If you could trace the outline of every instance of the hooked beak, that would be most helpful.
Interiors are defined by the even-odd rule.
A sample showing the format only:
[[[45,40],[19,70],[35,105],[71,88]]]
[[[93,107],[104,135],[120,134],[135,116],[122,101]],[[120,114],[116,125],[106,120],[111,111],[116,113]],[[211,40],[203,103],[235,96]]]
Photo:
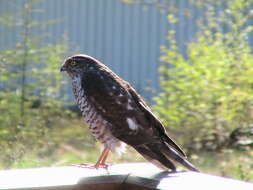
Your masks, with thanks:
[[[67,71],[67,69],[65,65],[62,65],[60,69],[61,72]]]

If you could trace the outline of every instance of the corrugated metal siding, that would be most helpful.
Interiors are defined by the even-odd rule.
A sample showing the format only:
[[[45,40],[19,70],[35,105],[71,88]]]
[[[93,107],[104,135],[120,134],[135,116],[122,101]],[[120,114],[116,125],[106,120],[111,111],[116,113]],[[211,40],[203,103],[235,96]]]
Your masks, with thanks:
[[[147,87],[159,89],[159,85],[158,81],[159,77],[157,70],[159,66],[160,46],[167,44],[166,37],[169,26],[167,21],[166,14],[159,12],[156,8],[151,6],[144,10],[143,6],[139,5],[131,6],[122,3],[118,0],[45,0],[40,3],[38,7],[45,11],[43,12],[34,14],[34,18],[40,20],[60,19],[61,21],[44,29],[36,29],[35,32],[40,33],[47,32],[52,36],[45,40],[56,43],[62,36],[65,31],[68,35],[71,48],[80,50],[74,53],[85,53],[93,56],[100,60],[107,65],[114,71],[129,82],[143,95],[150,100],[151,94],[147,91]],[[196,15],[190,18],[182,17],[181,14],[179,23],[176,27],[177,33],[177,38],[183,53],[187,41],[191,40],[196,30],[196,26],[193,21],[196,19]],[[0,27],[1,36],[0,37],[0,47],[2,48],[8,45],[13,44],[17,41],[20,31],[6,28],[7,27]],[[17,7],[23,4],[25,0],[0,0],[0,9],[1,13],[6,12],[16,11]],[[178,0],[178,7],[184,11],[189,5],[187,0]],[[193,14],[199,14],[196,10]]]

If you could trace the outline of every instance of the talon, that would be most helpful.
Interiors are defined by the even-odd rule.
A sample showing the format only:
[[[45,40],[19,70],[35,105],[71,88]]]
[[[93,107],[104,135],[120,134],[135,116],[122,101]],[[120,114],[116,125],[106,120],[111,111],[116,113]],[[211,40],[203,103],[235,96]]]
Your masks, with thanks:
[[[106,169],[111,165],[105,164],[94,165],[90,164],[79,164],[81,165],[75,164],[71,164],[68,166],[72,166],[80,168],[89,169]]]
[[[105,164],[99,164],[98,166],[95,165],[94,167],[97,169],[101,169],[99,168],[105,169],[109,169],[107,168],[111,165]]]
[[[95,167],[91,164],[71,164],[68,166],[72,166],[76,167],[81,168],[94,169]]]

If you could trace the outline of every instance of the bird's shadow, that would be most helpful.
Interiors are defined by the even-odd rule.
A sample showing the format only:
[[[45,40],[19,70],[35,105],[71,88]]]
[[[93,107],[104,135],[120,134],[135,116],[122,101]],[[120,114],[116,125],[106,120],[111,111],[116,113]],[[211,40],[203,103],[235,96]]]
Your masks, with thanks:
[[[176,177],[178,176],[172,174],[183,173],[188,172],[186,171],[168,171],[164,170],[166,171],[162,171],[156,174],[152,175],[152,178],[157,180],[160,181],[165,178],[172,177]]]
[[[123,189],[129,184],[133,184],[143,188],[144,189],[148,188],[155,189],[157,188],[163,179],[168,178],[176,177],[178,176],[174,174],[186,172],[187,171],[162,171],[146,177],[142,176],[136,176],[132,173],[125,174],[119,175],[121,174],[116,174],[110,173],[107,169],[107,174],[99,176],[81,178],[78,182],[79,185],[93,185],[109,184],[112,183],[116,185],[117,184],[118,184],[120,188],[118,189]]]

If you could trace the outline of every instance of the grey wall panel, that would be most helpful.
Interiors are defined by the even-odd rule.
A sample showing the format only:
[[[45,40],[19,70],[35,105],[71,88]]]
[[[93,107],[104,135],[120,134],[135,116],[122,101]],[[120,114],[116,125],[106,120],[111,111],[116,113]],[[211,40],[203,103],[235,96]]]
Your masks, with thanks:
[[[149,6],[146,10],[142,5],[131,6],[124,4],[118,0],[43,0],[38,5],[39,9],[43,10],[43,12],[34,13],[33,17],[37,20],[44,21],[52,19],[59,19],[61,22],[39,29],[35,29],[33,33],[41,33],[45,32],[51,34],[43,41],[46,43],[55,43],[60,40],[65,31],[68,35],[71,49],[76,53],[85,53],[93,56],[100,60],[122,77],[127,80],[143,95],[150,100],[152,95],[145,89],[150,88],[159,89],[159,75],[157,71],[159,66],[160,46],[167,44],[166,37],[169,26],[165,13],[160,13],[155,7]],[[185,52],[185,43],[191,40],[196,31],[196,27],[193,23],[197,16],[195,15],[189,19],[185,18],[181,15],[180,23],[176,26],[177,32],[177,39],[180,44],[180,48]],[[9,31],[9,27],[0,26],[0,49],[17,42],[21,31],[17,29]],[[24,4],[25,0],[0,0],[0,13],[6,12],[10,13],[19,7]],[[188,7],[187,0],[180,0],[178,5],[182,11]],[[192,13],[198,14],[197,10]]]

